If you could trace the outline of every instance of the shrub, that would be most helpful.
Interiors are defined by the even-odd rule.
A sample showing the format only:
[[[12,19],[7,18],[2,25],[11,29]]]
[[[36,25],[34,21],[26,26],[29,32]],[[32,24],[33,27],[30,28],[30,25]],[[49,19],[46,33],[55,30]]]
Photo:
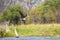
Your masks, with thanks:
[[[24,16],[24,11],[22,7],[18,5],[14,5],[16,6],[10,6],[4,11],[3,12],[0,18],[0,22],[7,21],[11,20],[9,21],[13,22],[12,21],[17,24],[20,23],[21,14],[20,13],[21,11]]]

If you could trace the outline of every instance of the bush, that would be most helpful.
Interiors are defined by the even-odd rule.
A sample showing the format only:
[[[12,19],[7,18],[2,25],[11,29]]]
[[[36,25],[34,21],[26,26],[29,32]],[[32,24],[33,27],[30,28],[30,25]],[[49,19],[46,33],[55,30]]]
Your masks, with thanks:
[[[4,11],[3,12],[0,18],[0,22],[7,21],[11,20],[9,21],[13,22],[12,21],[17,24],[20,23],[21,14],[20,13],[21,11],[24,16],[24,11],[22,7],[18,5],[14,5],[16,6],[10,6]],[[16,19],[17,19],[17,20],[16,21]]]
[[[42,4],[40,5],[35,8],[31,9],[30,12],[31,15],[29,16],[33,19],[30,20],[34,20],[32,22],[37,18],[37,22],[40,23],[56,23],[57,19],[59,19],[60,20],[59,16],[60,18],[60,13],[59,15],[60,11],[59,13],[60,7],[59,3],[60,5],[60,0],[53,0],[55,1],[51,0],[47,0]],[[58,17],[57,18],[57,16],[58,16]]]

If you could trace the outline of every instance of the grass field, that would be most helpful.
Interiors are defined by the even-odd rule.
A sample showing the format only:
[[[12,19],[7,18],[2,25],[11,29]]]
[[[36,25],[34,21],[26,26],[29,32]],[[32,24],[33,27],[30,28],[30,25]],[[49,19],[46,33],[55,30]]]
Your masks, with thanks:
[[[6,26],[4,26],[2,33],[3,33],[3,37],[9,37],[16,36],[14,32],[14,30],[15,26],[19,36],[45,36],[56,37],[60,37],[60,24],[31,24],[27,25],[14,25],[16,26],[13,25],[9,26],[9,30],[11,31],[6,32],[6,28],[5,30]],[[1,35],[1,32],[0,34]],[[2,36],[0,36],[0,37],[1,37]]]

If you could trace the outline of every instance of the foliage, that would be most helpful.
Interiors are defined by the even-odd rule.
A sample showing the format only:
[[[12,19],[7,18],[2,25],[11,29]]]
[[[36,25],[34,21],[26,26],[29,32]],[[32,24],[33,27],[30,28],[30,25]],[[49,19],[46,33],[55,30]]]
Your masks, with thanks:
[[[57,17],[56,16],[58,16],[58,14],[60,15],[60,14],[55,11],[58,11],[58,8],[60,10],[60,0],[46,0],[44,3],[36,7],[36,8],[31,9],[30,14],[32,15],[30,16],[32,18],[32,20],[36,20],[37,22],[39,22],[39,23],[55,23],[57,19]],[[36,18],[38,19],[36,20]],[[31,16],[32,16],[32,17]]]
[[[21,16],[18,11],[21,11],[25,15],[25,13],[28,13],[27,17],[26,17],[26,22],[28,25],[29,23],[56,23],[57,21],[60,22],[60,18],[59,17],[60,17],[60,0],[45,0],[45,2],[37,6],[38,7],[32,8],[31,10],[28,11],[27,10],[25,10],[21,7],[19,5],[11,6],[7,8],[8,9],[3,12],[2,16],[0,16],[0,22],[6,20],[14,19],[15,17],[18,17],[18,18],[21,17]],[[19,21],[19,19],[17,21]],[[59,21],[58,20],[59,20]]]
[[[22,7],[18,5],[14,5],[16,6],[9,6],[2,14],[0,20],[0,22],[4,21],[13,20],[17,17],[18,18],[17,21],[18,23],[20,21],[20,17],[21,17],[20,13],[21,11],[23,15],[24,11]]]

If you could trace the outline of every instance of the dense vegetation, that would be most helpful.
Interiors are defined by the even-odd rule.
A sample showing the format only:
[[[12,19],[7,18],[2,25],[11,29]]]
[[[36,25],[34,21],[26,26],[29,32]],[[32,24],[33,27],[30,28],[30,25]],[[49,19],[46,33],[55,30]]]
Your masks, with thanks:
[[[33,20],[33,22],[46,23],[56,23],[60,22],[59,20],[60,20],[59,16],[60,18],[60,0],[46,0],[45,3],[43,3],[35,8],[31,9],[30,14],[31,20]]]
[[[19,19],[21,18],[21,14],[20,14],[21,12],[24,16],[25,14],[25,13],[22,7],[18,6],[20,5],[16,5],[14,6],[10,6],[6,9],[8,10],[4,10],[0,17],[0,22],[8,21],[12,21],[13,19],[14,24],[16,22],[17,25],[21,20]],[[17,20],[15,20],[15,19],[16,19]]]
[[[32,9],[28,11],[24,10],[21,6],[17,5],[14,5],[10,6],[5,10],[3,12],[0,16],[0,22],[8,21],[12,19],[13,19],[14,22],[21,23],[21,20],[20,19],[21,15],[19,13],[20,11],[25,15],[26,12],[28,14],[26,18],[26,23],[28,24],[33,23],[31,24],[36,23],[60,23],[60,0],[45,0],[45,2],[40,5],[36,6],[38,7],[32,8]],[[52,24],[54,25],[50,24],[52,25],[46,24],[47,25],[42,25],[38,24],[40,25],[20,25],[16,26],[16,29],[20,37],[21,36],[49,36],[60,37],[60,30],[59,32],[60,28],[60,24],[54,24],[56,25]],[[2,31],[0,31],[0,37],[3,37],[1,36],[6,37],[11,36],[15,36],[14,29],[15,26],[14,25],[10,26],[12,25],[9,26],[10,31],[8,32],[6,32],[6,30],[5,25]],[[14,20],[17,16],[18,19],[16,21]]]
[[[25,15],[25,12],[28,13],[28,16],[26,18],[28,19],[26,19],[26,22],[28,25],[29,23],[60,23],[60,18],[59,17],[60,17],[60,0],[45,0],[45,2],[40,5],[39,5],[36,7],[31,9],[31,10],[27,11],[25,10],[25,12],[23,11],[24,9],[22,9],[22,7],[14,6],[13,5],[7,8],[8,9],[3,12],[3,16],[2,15],[0,19],[2,18],[2,21],[4,21],[4,20],[10,20],[11,18],[14,18],[14,17],[19,16],[19,12],[18,11],[21,11],[24,12]],[[19,10],[17,11],[17,10]],[[1,21],[1,20],[0,21]]]

